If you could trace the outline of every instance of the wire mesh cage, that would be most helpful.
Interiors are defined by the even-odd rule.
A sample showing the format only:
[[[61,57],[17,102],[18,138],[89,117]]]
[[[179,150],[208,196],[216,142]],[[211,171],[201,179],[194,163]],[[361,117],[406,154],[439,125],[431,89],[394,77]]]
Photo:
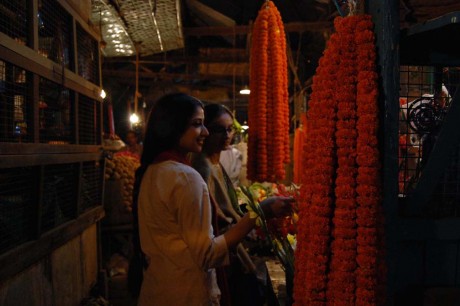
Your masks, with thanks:
[[[41,216],[41,233],[49,230],[72,219],[76,218],[77,214],[77,201],[79,165],[78,163],[71,164],[48,165],[44,167],[43,190],[43,198]]]
[[[0,142],[28,142],[32,141],[33,121],[33,113],[29,88],[29,84],[28,80],[32,75],[25,70],[9,63],[0,60]]]
[[[40,142],[54,144],[75,143],[74,128],[73,117],[74,119],[74,97],[73,92],[66,88],[62,84],[58,84],[44,78],[40,78],[39,95],[40,99],[39,104],[39,112]]]
[[[98,161],[88,161],[83,163],[82,169],[80,201],[80,211],[82,212],[90,208],[102,205],[102,195],[103,169],[102,164]]]
[[[77,41],[78,63],[78,74],[87,80],[93,83],[98,84],[100,79],[99,74],[99,63],[98,42],[90,35],[77,23]]]
[[[454,96],[459,85],[460,70],[455,67],[413,66],[400,66],[401,71],[399,125],[399,198],[406,198],[415,190],[424,172],[426,166],[430,159],[430,155],[435,145]],[[442,170],[442,174],[429,200],[429,210],[424,212],[425,217],[432,217],[436,218],[460,216],[460,145],[450,152],[446,152],[442,158],[446,158],[447,166]]]
[[[28,27],[30,22],[27,14],[29,6],[31,2],[24,0],[2,0],[0,3],[0,31],[14,39],[19,43],[25,45],[29,43],[30,39],[28,36]]]
[[[23,243],[32,240],[37,230],[36,224],[36,216],[37,198],[33,195],[36,193],[38,182],[37,168],[28,167],[26,168],[14,168],[0,169],[0,253],[10,249]]]
[[[39,48],[38,52],[45,57],[57,63],[63,67],[73,70],[72,64],[72,19],[71,15],[54,0],[39,0],[37,20],[38,24]]]
[[[100,126],[101,118],[101,106],[99,102],[84,95],[79,95],[79,113],[78,117],[79,127],[79,144],[101,144],[101,124]]]

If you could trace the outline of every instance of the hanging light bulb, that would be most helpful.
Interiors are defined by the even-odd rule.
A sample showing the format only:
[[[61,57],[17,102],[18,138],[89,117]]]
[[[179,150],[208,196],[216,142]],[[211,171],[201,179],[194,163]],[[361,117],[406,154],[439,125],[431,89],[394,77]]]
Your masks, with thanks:
[[[134,124],[140,123],[139,122],[139,118],[137,114],[135,113],[133,113],[130,117],[130,119],[129,117],[131,123]]]
[[[107,98],[106,97],[106,93],[103,88],[102,90],[101,88],[100,97],[103,99]]]
[[[248,95],[250,94],[250,90],[248,86],[246,85],[238,92],[243,95]]]

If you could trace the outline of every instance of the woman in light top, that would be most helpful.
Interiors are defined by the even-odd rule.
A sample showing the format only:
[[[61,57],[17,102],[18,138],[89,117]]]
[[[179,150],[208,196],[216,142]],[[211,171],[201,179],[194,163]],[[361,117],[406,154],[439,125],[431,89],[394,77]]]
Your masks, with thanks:
[[[145,257],[146,264],[138,304],[143,305],[167,306],[172,305],[220,305],[220,291],[216,283],[215,268],[229,264],[229,250],[235,248],[242,239],[254,228],[256,219],[248,214],[243,216],[237,223],[222,235],[215,235],[213,225],[216,219],[215,210],[210,201],[208,188],[201,175],[189,165],[188,154],[201,152],[205,138],[210,134],[204,125],[203,104],[196,98],[183,94],[170,94],[162,98],[155,104],[147,124],[140,167],[137,172],[137,185],[134,195],[137,202],[134,207],[134,214],[138,223],[134,232],[138,230],[141,250]],[[280,216],[290,211],[291,198],[273,197],[260,204],[267,216]]]
[[[208,131],[209,135],[205,140],[201,153],[194,154],[192,160],[192,165],[201,175],[208,185],[211,200],[215,203],[218,220],[217,230],[219,235],[225,233],[232,225],[240,220],[243,214],[240,210],[236,191],[229,175],[221,162],[222,153],[230,148],[235,132],[234,117],[231,111],[223,105],[219,104],[207,104],[204,109],[204,113],[205,117],[204,124]],[[230,264],[225,270],[224,275],[218,274],[218,276],[226,278],[227,282],[218,279],[221,290],[225,289],[229,292],[228,299],[223,291],[226,302],[224,305],[253,306],[263,305],[265,301],[259,293],[264,291],[259,288],[259,283],[256,276],[256,266],[241,242],[236,246],[236,252],[232,253]],[[223,287],[223,284],[228,284],[228,289]]]

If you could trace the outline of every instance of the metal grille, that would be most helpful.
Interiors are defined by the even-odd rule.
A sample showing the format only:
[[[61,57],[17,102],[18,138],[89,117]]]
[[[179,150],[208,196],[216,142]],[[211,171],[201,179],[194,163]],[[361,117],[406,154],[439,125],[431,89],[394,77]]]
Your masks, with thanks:
[[[30,91],[28,91],[30,73],[23,69],[9,63],[0,60],[0,142],[29,142],[33,140],[32,133],[33,128],[32,119],[33,117],[31,103]]]
[[[102,179],[103,181],[102,171],[103,167],[99,161],[91,161],[87,162],[84,162],[83,165],[80,200],[80,207],[82,212],[90,208],[97,206],[102,205]]]
[[[79,99],[79,113],[78,117],[79,123],[79,144],[101,144],[100,115],[100,104],[99,102],[88,97],[80,94]]]
[[[79,164],[63,164],[61,165],[53,165],[45,166],[44,174],[43,189],[44,190],[41,217],[41,227],[42,233],[68,221],[75,218],[77,214],[77,198],[78,176]]]
[[[74,125],[73,120],[74,116],[73,99],[73,93],[62,85],[53,82],[43,78],[40,78],[40,82],[39,95],[40,93],[39,110],[40,142],[45,143],[56,144],[75,143],[73,129]]]
[[[39,53],[45,57],[69,69],[73,68],[71,64],[72,48],[72,16],[54,0],[43,0],[39,1],[38,22],[39,48]]]
[[[420,180],[448,111],[453,97],[459,84],[459,70],[453,67],[447,68],[427,66],[401,66],[400,108],[399,119],[399,194],[402,199],[409,196]],[[430,199],[429,211],[424,213],[429,217],[451,217],[460,215],[460,147],[457,147],[454,151],[444,155],[443,158],[448,158],[449,162]]]
[[[21,44],[27,44],[29,40],[28,35],[28,27],[29,21],[27,13],[30,1],[22,0],[0,0],[0,31],[14,39]]]
[[[87,80],[95,84],[99,84],[99,63],[98,42],[83,29],[78,23],[77,26],[77,41],[78,63],[78,74]]]
[[[37,181],[36,168],[10,168],[8,169],[0,169],[0,253],[33,239],[33,236],[37,229],[35,220],[36,216],[37,198],[34,196],[36,192]]]

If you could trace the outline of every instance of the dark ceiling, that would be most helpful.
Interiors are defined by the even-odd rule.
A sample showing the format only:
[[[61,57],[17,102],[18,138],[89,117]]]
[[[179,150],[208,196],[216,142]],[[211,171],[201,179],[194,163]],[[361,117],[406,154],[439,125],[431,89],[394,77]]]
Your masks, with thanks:
[[[142,99],[148,105],[152,101],[172,88],[187,91],[205,100],[227,104],[236,109],[246,108],[248,100],[246,96],[242,96],[237,93],[238,88],[248,82],[248,69],[251,34],[251,26],[265,1],[261,0],[180,0],[182,19],[182,30],[184,38],[184,48],[146,56],[140,55],[139,76],[139,91],[143,95]],[[347,0],[273,0],[285,24],[288,52],[290,77],[292,81],[293,71],[297,75],[301,89],[307,88],[314,73],[326,42],[333,30],[332,21],[340,12],[346,14],[348,10]],[[135,80],[135,57],[105,57],[102,64],[105,87],[111,85],[115,102],[124,103],[133,96]],[[401,29],[455,10],[460,10],[460,0],[400,0]],[[108,0],[109,4],[115,6],[122,0]],[[300,88],[293,88],[291,81],[290,91],[291,95]]]
[[[249,83],[249,53],[251,37],[251,26],[265,1],[231,0],[181,0],[181,9],[184,40],[184,48],[140,57],[139,76],[139,90],[147,106],[159,96],[170,90],[186,91],[206,101],[226,104],[230,107],[244,112],[247,107],[248,97],[239,94],[239,88]],[[286,35],[289,48],[288,54],[291,58],[291,71],[295,70],[300,86],[307,86],[316,68],[318,60],[324,49],[325,43],[332,30],[332,21],[339,13],[333,1],[325,0],[274,0],[285,25]],[[135,81],[135,56],[104,58],[102,68],[105,86],[111,86],[115,102],[124,103],[134,95]],[[342,10],[347,11],[346,4],[341,5]],[[116,7],[116,0],[108,2]],[[290,92],[295,91],[291,84]]]

